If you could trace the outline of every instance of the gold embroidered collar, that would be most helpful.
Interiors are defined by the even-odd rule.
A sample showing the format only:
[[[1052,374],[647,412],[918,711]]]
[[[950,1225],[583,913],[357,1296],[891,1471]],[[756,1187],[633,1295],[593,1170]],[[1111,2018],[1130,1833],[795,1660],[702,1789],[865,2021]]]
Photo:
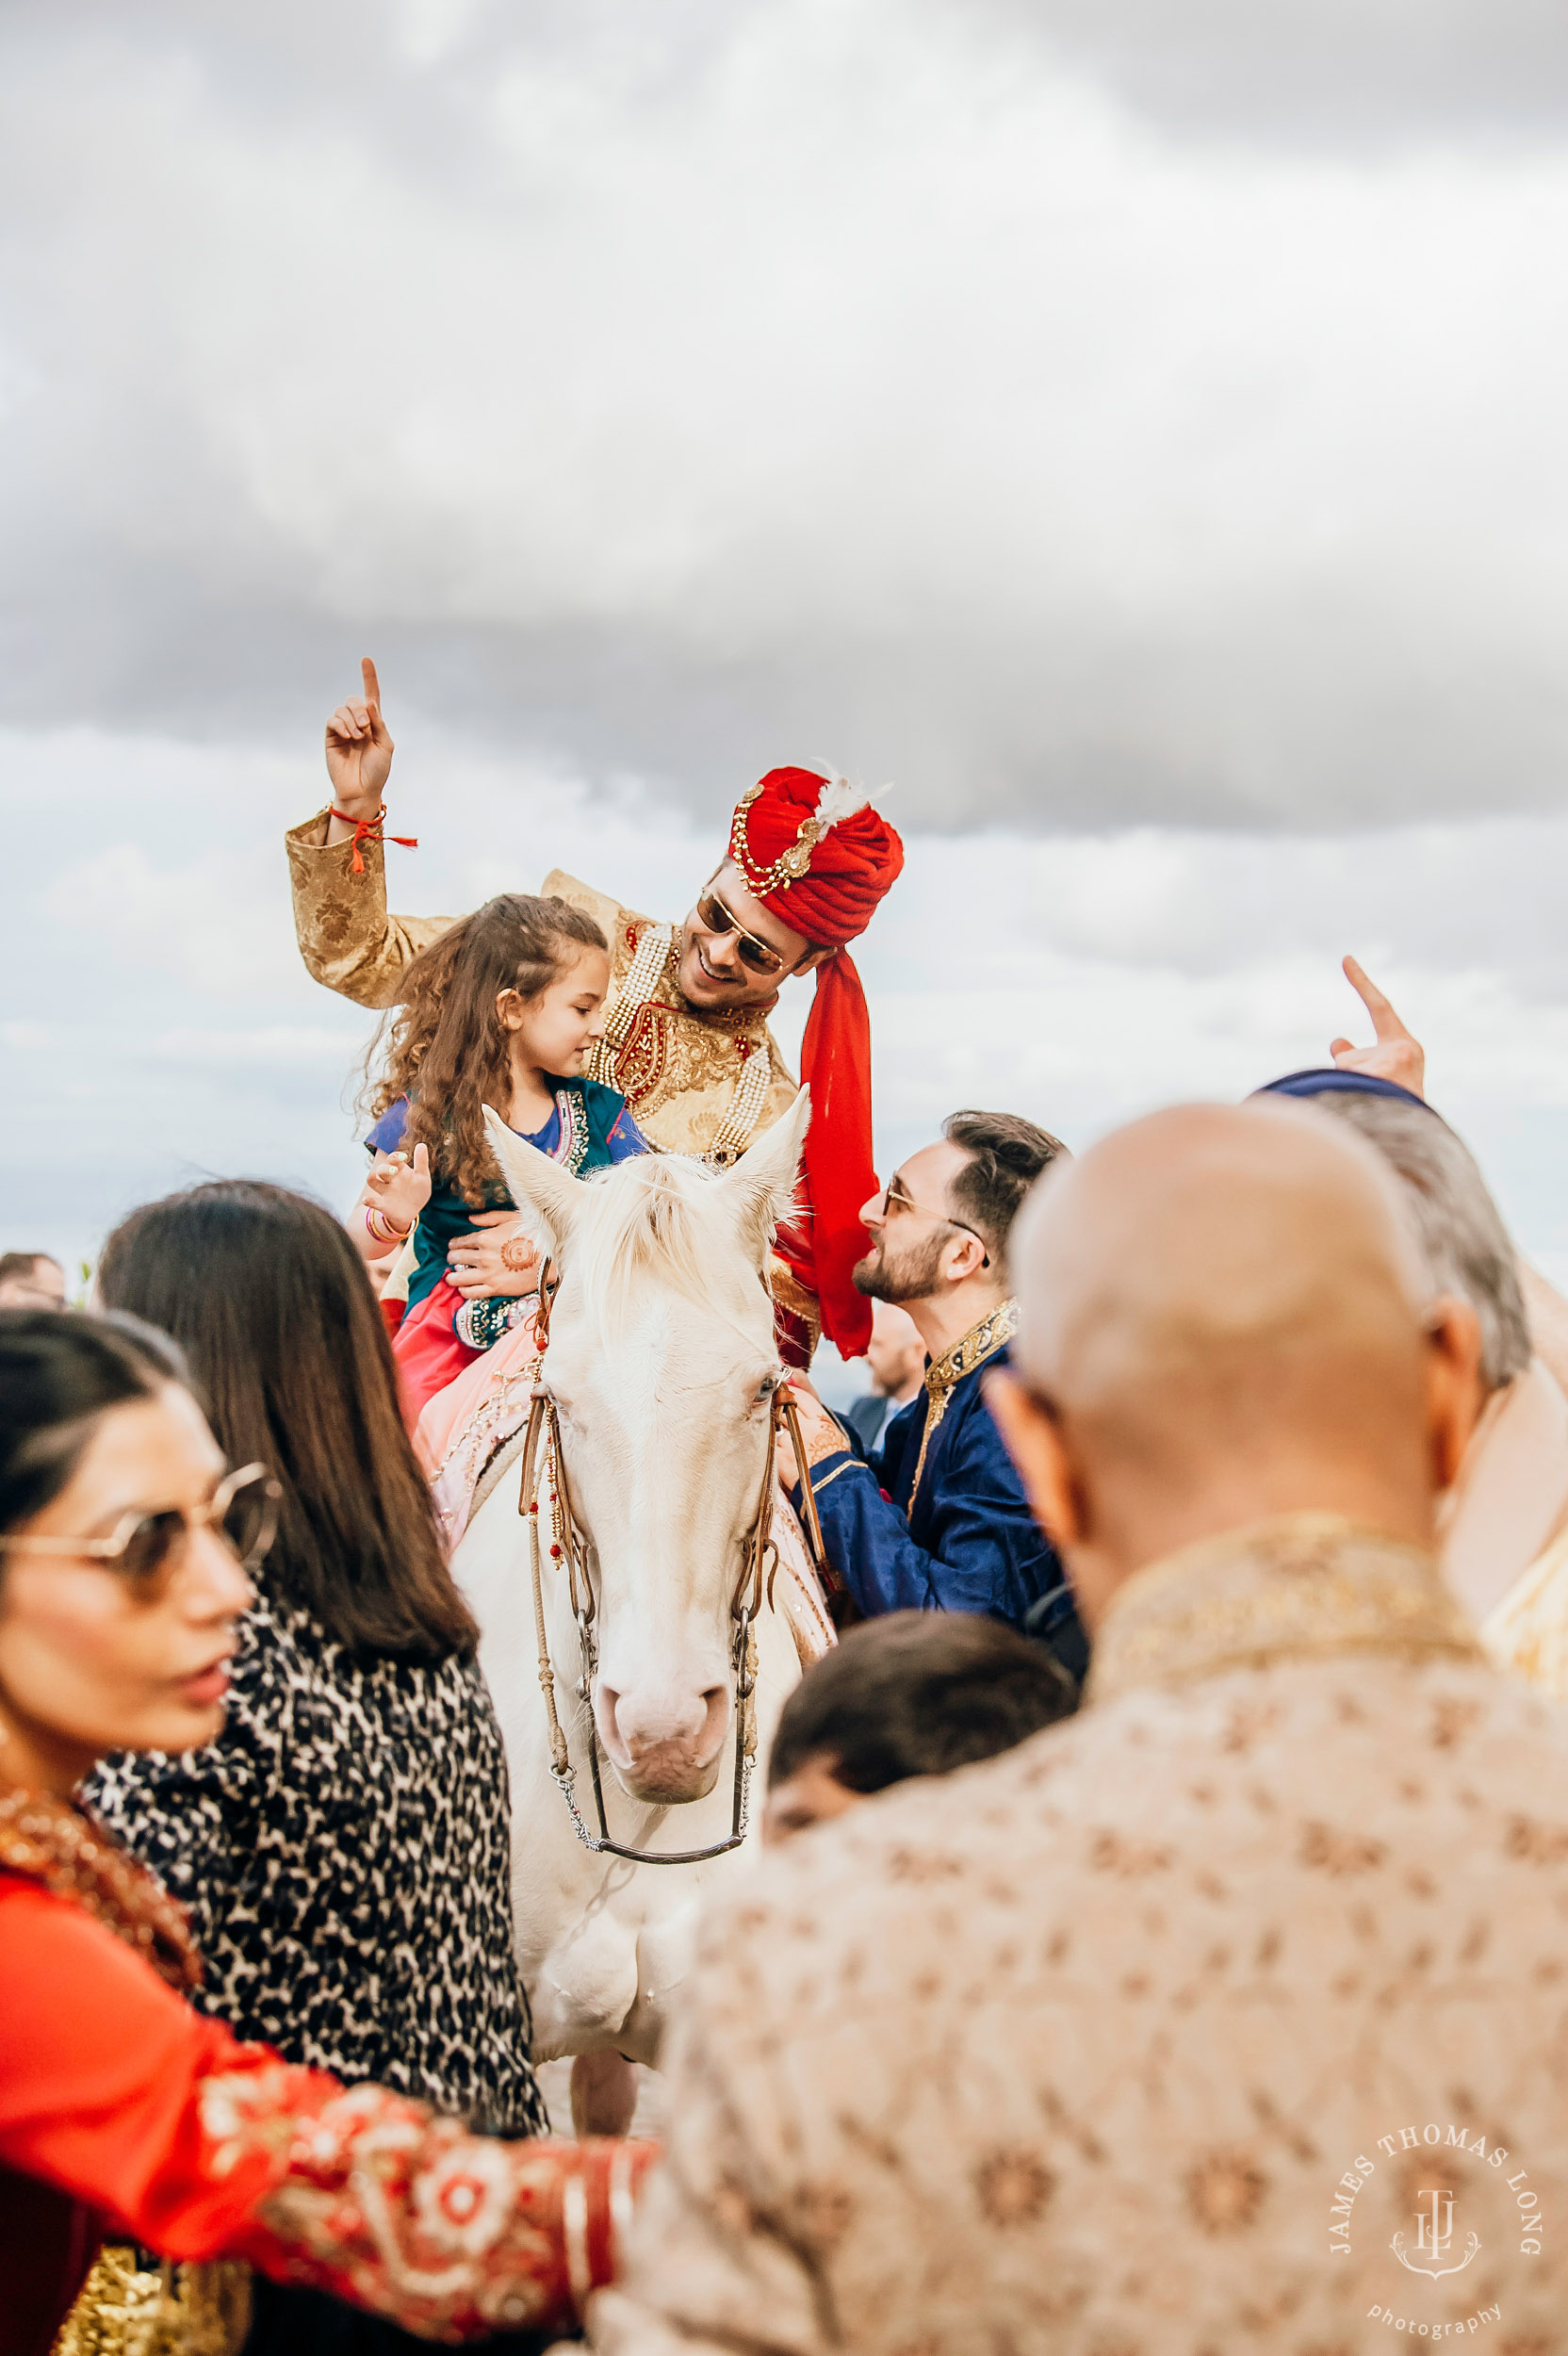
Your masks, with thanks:
[[[1018,1301],[1009,1298],[980,1320],[927,1367],[924,1379],[927,1395],[926,1415],[910,1496],[911,1505],[922,1476],[930,1438],[943,1417],[954,1387],[1011,1340],[1019,1328]]]
[[[183,1992],[201,1985],[202,1969],[183,1908],[164,1891],[160,1884],[86,1811],[44,1792],[0,1783],[0,1868],[39,1882],[55,1894],[74,1901],[139,1952],[169,1984]]]
[[[1443,1582],[1432,1556],[1418,1548],[1334,1514],[1303,1513],[1274,1519],[1193,1546],[1135,1575],[1114,1597],[1095,1643],[1086,1698],[1100,1702],[1138,1685],[1183,1682],[1243,1666],[1369,1650],[1414,1660],[1443,1655],[1475,1661],[1484,1657],[1468,1618]]]

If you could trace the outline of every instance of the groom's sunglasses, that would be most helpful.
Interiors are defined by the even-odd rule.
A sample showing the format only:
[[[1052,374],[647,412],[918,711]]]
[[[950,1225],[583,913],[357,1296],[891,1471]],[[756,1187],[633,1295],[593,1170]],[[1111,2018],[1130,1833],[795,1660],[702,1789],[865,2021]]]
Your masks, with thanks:
[[[710,888],[697,900],[695,911],[704,928],[717,936],[738,935],[738,951],[742,962],[760,976],[772,977],[783,972],[786,960],[780,954],[745,929],[715,891]]]

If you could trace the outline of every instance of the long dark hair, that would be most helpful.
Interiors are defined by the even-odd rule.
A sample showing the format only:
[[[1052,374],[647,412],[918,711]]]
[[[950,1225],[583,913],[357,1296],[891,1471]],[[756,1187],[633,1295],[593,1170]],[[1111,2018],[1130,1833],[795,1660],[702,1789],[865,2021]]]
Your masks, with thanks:
[[[604,933],[592,916],[561,898],[508,893],[498,896],[454,925],[408,964],[400,982],[404,1003],[394,1020],[382,1075],[368,1090],[365,1108],[377,1118],[403,1096],[410,1098],[410,1116],[403,1142],[410,1153],[420,1141],[428,1146],[433,1168],[453,1185],[471,1207],[478,1207],[499,1177],[482,1123],[482,1105],[504,1107],[510,1092],[510,1039],[496,1012],[497,997],[511,989],[526,1001],[539,996],[588,949],[608,950]]]
[[[153,1397],[167,1383],[187,1382],[184,1359],[166,1336],[126,1318],[67,1315],[53,1311],[0,1309],[0,1532],[10,1532],[45,1509],[69,1483],[104,1415],[120,1405]]]
[[[282,1484],[278,1536],[262,1572],[266,1587],[308,1611],[356,1656],[390,1655],[431,1661],[473,1654],[479,1632],[448,1571],[428,1488],[400,1418],[389,1340],[363,1265],[339,1222],[318,1204],[272,1184],[236,1180],[205,1184],[133,1211],[107,1238],[96,1275],[102,1299],[172,1333],[188,1359],[215,1434],[232,1464],[263,1461]]]

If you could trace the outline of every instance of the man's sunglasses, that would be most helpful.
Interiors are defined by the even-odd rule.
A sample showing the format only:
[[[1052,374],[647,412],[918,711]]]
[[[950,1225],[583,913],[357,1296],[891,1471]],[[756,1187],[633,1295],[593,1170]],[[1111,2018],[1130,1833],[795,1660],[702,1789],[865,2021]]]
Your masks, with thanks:
[[[984,1236],[969,1223],[956,1219],[949,1214],[919,1204],[906,1192],[900,1179],[895,1176],[882,1189],[871,1207],[874,1215],[885,1218],[890,1210],[916,1213],[964,1232],[981,1242],[985,1255],[982,1266],[989,1268],[990,1259]]]
[[[732,932],[738,936],[738,953],[743,964],[760,975],[771,977],[784,972],[786,960],[778,952],[745,929],[715,891],[710,888],[697,900],[695,912],[704,928],[716,935],[726,936]]]
[[[184,1561],[193,1530],[209,1527],[248,1571],[256,1567],[273,1542],[282,1491],[279,1483],[259,1462],[227,1475],[205,1505],[191,1512],[176,1507],[147,1514],[127,1512],[107,1538],[25,1535],[0,1540],[0,1552],[44,1552],[103,1561],[135,1586],[150,1586]]]

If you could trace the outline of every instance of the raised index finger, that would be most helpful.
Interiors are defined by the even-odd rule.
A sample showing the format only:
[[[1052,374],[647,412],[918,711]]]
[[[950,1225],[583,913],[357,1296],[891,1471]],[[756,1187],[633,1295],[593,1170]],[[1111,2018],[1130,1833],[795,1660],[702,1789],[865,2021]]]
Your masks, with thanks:
[[[1343,961],[1343,971],[1366,1007],[1372,1021],[1376,1037],[1380,1040],[1407,1039],[1412,1035],[1384,993],[1374,984],[1353,957],[1348,955]]]
[[[371,658],[362,658],[362,676],[366,701],[378,711],[380,706],[379,681],[375,664]]]

